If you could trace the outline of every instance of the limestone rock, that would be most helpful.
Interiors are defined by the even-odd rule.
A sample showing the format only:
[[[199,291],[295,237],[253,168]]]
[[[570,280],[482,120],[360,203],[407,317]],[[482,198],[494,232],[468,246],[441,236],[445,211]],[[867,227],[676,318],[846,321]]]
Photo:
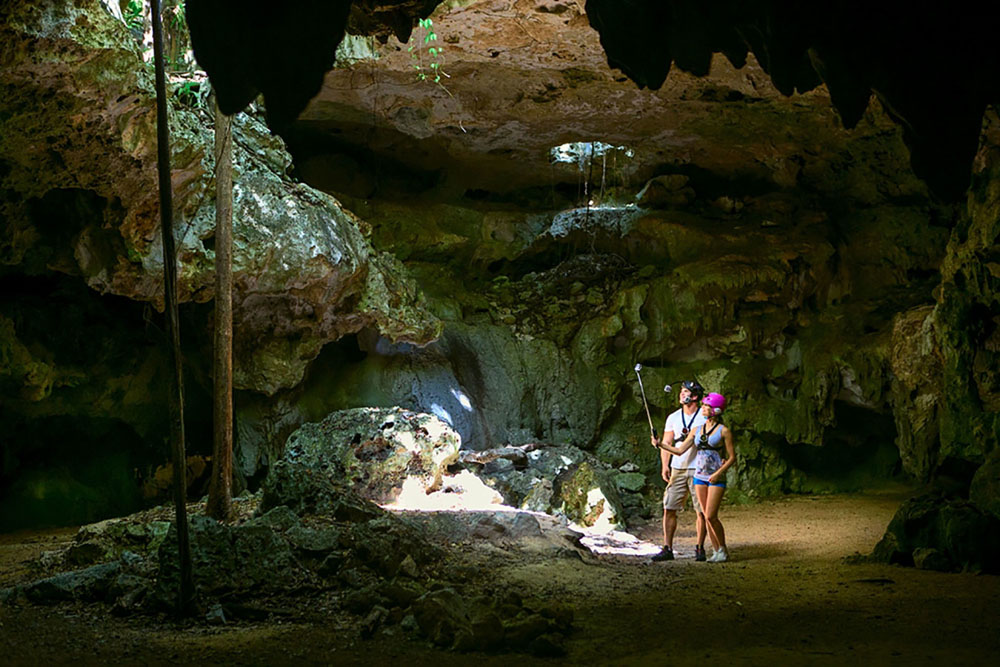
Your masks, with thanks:
[[[315,514],[329,516],[341,521],[355,522],[366,521],[380,516],[384,511],[370,501],[362,498],[337,475],[337,470],[318,469],[283,460],[272,466],[262,486],[263,493],[258,512],[261,521],[280,506],[284,506],[299,516]],[[285,525],[288,519],[277,519],[277,525]]]
[[[257,516],[247,521],[247,525],[262,525],[267,526],[276,531],[285,532],[289,531],[291,528],[300,524],[300,518],[288,504],[281,503],[269,510],[261,512],[259,511]]]
[[[450,587],[426,593],[412,604],[413,614],[422,633],[438,646],[463,651],[489,651],[501,647],[505,638],[504,628],[499,617],[488,600],[462,595]]]
[[[121,567],[117,561],[93,566],[86,569],[63,573],[28,584],[23,589],[24,597],[33,602],[50,602],[72,600],[92,600],[104,598],[119,572]]]
[[[332,413],[321,422],[304,425],[290,436],[286,445],[285,460],[313,470],[322,470],[332,466],[342,471],[362,496],[380,502],[392,500],[401,491],[404,480],[410,476],[419,476],[428,492],[440,487],[444,469],[457,459],[461,440],[453,430],[435,416],[399,409],[357,408]]]
[[[165,521],[145,521],[132,516],[124,519],[110,519],[81,527],[74,538],[74,543],[64,556],[67,561],[91,553],[94,560],[103,559],[117,559],[126,551],[141,554],[151,554],[155,552],[166,537],[170,524]]]
[[[624,492],[639,493],[645,488],[647,480],[644,474],[636,472],[626,472],[614,475],[614,480],[619,489]]]
[[[308,573],[298,564],[288,544],[269,528],[261,525],[229,526],[197,514],[189,519],[189,530],[195,586],[201,595],[219,596],[227,593],[257,591],[286,591],[302,581],[308,581]],[[159,567],[156,597],[165,606],[173,605],[179,586],[179,572],[177,560],[177,534],[173,523],[159,554]]]
[[[416,569],[419,573],[443,557],[440,551],[420,530],[419,526],[402,517],[387,512],[383,515],[365,523],[354,523],[343,535],[344,544],[356,561],[384,578],[396,577],[401,571],[412,573]],[[408,563],[408,558],[413,564]]]
[[[924,547],[919,547],[913,551],[912,557],[914,565],[917,569],[941,571],[950,571],[953,567],[951,561],[937,549]]]
[[[617,478],[621,475],[582,450],[569,446],[536,448],[526,453],[526,468],[520,469],[510,466],[495,466],[485,467],[478,473],[503,495],[507,503],[525,509],[563,516],[573,522],[583,526],[592,526],[599,522],[609,526],[624,522],[623,504],[617,486]]]
[[[973,176],[961,227],[955,230],[941,265],[941,284],[935,292],[936,301],[934,321],[940,343],[942,363],[942,380],[949,390],[942,394],[941,457],[951,457],[977,463],[1000,446],[1000,331],[997,325],[1000,310],[997,299],[1000,289],[996,276],[996,240],[1000,234],[1000,119],[995,108],[986,110],[978,153],[973,164]]]
[[[943,389],[940,351],[935,338],[933,326],[933,307],[926,306],[908,311],[897,316],[894,322],[891,349],[891,361],[895,384],[894,392],[895,418],[898,434],[897,442],[904,468],[917,478],[927,479],[938,463],[939,423]]]

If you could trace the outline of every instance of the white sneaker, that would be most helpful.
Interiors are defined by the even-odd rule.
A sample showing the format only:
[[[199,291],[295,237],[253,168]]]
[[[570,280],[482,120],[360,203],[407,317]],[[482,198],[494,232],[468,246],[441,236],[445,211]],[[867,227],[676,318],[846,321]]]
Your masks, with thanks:
[[[720,548],[714,552],[712,556],[707,559],[707,562],[726,562],[728,559],[728,554],[726,548]]]

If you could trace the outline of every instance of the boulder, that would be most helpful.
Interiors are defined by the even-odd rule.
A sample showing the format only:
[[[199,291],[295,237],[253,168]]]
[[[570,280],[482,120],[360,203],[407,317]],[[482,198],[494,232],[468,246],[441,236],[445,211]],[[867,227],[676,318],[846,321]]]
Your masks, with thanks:
[[[166,521],[147,521],[135,516],[118,519],[110,519],[82,526],[77,533],[71,546],[63,555],[63,559],[66,564],[84,564],[118,558],[126,551],[141,554],[154,554],[167,535],[170,523]]]
[[[335,475],[347,478],[362,497],[379,502],[388,502],[397,497],[406,479],[412,476],[419,477],[428,493],[440,487],[445,468],[457,459],[461,440],[449,426],[433,415],[395,408],[357,408],[332,413],[320,422],[305,424],[291,435],[287,441],[284,460],[304,469],[314,471],[336,471]]]
[[[939,570],[960,570],[994,572],[1000,571],[1000,521],[980,511],[967,501],[949,498],[933,491],[905,501],[891,521],[884,535],[871,554],[872,559],[879,562],[893,563]]]
[[[34,603],[79,600],[91,601],[105,598],[121,569],[121,563],[113,562],[93,566],[85,569],[62,573],[29,584],[23,587],[23,592],[26,598]]]
[[[634,475],[639,473],[621,473],[603,464],[590,454],[571,446],[545,447],[534,445],[527,451],[516,448],[501,448],[498,452],[513,451],[519,461],[523,461],[523,470],[504,462],[504,458],[491,459],[489,450],[475,457],[466,457],[467,465],[474,463],[476,459],[487,461],[477,473],[503,495],[506,503],[519,508],[561,516],[578,525],[592,527],[599,523],[608,526],[618,525],[624,521],[624,506],[618,486],[619,479],[624,475]],[[636,481],[626,476],[627,481]]]
[[[276,463],[271,469],[262,486],[262,498],[258,510],[258,516],[261,521],[275,509],[285,505],[296,516],[325,515],[340,521],[357,522],[379,517],[383,512],[377,505],[361,497],[347,485],[337,473],[339,469],[335,465],[332,471],[328,469],[317,469],[284,460]],[[286,514],[276,515],[268,520],[275,522],[277,526],[286,525],[290,520]]]
[[[579,543],[581,534],[569,528],[566,519],[538,513],[517,512],[509,510],[409,512],[403,514],[409,523],[419,527],[423,535],[433,542],[447,544],[488,542],[506,550],[518,550],[560,558],[570,558],[589,561],[592,554]]]
[[[912,555],[915,567],[918,569],[940,571],[950,571],[953,567],[951,560],[935,548],[919,547],[913,551]]]
[[[425,594],[412,603],[412,611],[421,632],[437,646],[463,651],[488,651],[497,649],[504,645],[504,628],[499,616],[490,601],[486,598],[466,596],[452,588],[443,588]]]
[[[411,578],[443,558],[441,550],[432,543],[418,525],[392,513],[386,513],[381,516],[365,523],[352,524],[343,534],[343,545],[354,561],[382,577],[391,578],[401,573]]]
[[[1000,450],[995,450],[991,455],[979,468],[973,477],[969,494],[970,501],[980,510],[996,519],[1000,520]]]

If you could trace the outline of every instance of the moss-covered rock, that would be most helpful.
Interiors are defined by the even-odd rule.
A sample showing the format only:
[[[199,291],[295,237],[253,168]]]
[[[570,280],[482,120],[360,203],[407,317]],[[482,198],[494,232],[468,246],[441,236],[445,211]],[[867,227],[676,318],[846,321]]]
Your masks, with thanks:
[[[445,467],[457,460],[461,439],[443,422],[433,415],[415,413],[400,409],[357,408],[332,413],[320,422],[303,425],[288,438],[283,459],[296,466],[345,479],[364,497],[381,502],[391,501],[401,492],[404,481],[411,477],[421,478],[425,491],[429,492],[440,488]]]
[[[929,493],[912,498],[901,506],[890,523],[885,534],[872,553],[872,558],[880,562],[895,563],[912,566],[927,555],[926,550],[933,549],[938,552],[934,557],[935,569],[944,569],[944,563],[948,564],[947,569],[959,569],[976,571],[997,572],[1000,561],[1000,525],[995,518],[982,513],[966,501],[949,499],[938,493]]]

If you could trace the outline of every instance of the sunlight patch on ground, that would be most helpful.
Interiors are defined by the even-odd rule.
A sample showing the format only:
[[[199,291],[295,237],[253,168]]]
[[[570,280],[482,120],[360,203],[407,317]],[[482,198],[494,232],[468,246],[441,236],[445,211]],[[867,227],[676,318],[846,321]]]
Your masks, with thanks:
[[[641,557],[649,557],[661,551],[658,545],[642,540],[632,534],[622,531],[612,530],[604,533],[592,532],[586,532],[585,536],[581,539],[581,543],[594,553]]]
[[[455,475],[445,475],[440,489],[431,493],[426,492],[426,480],[412,475],[404,480],[400,494],[394,502],[382,505],[384,509],[395,511],[409,510],[430,512],[445,511],[468,511],[512,512],[538,515],[539,513],[504,505],[502,495],[470,471],[462,471]],[[589,527],[570,523],[568,528],[582,534],[581,543],[593,553],[641,557],[649,557],[661,549],[656,545],[642,540],[626,532],[617,530],[618,526],[613,522],[609,512],[603,512],[593,526]],[[591,492],[601,493],[596,489]]]
[[[469,471],[463,471],[455,475],[444,475],[441,489],[427,494],[425,482],[422,478],[411,476],[404,480],[401,492],[394,502],[383,505],[386,510],[413,510],[428,511],[461,510],[472,511],[479,510],[516,509],[503,504],[503,499],[500,493],[490,487]]]

